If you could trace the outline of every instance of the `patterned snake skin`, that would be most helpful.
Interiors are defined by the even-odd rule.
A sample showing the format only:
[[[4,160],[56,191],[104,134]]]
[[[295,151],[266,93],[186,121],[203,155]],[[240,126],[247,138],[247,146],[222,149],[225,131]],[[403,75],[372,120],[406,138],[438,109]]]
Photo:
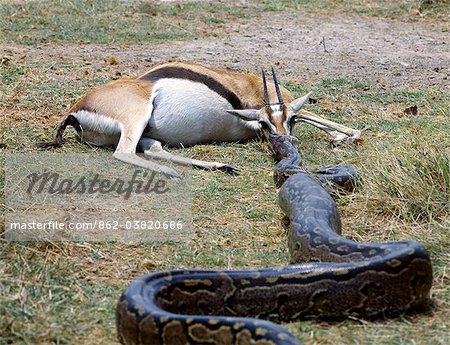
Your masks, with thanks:
[[[378,243],[361,243],[348,240],[340,236],[341,230],[340,217],[334,201],[328,192],[334,190],[336,184],[345,189],[355,188],[356,172],[351,166],[319,168],[311,174],[301,167],[301,159],[292,137],[275,135],[269,138],[279,162],[274,175],[276,183],[283,184],[279,192],[280,205],[290,220],[289,243],[292,265],[252,270],[219,271],[197,270],[179,270],[152,273],[141,277],[131,283],[121,297],[117,307],[116,318],[119,341],[124,344],[178,345],[183,344],[287,345],[302,343],[281,326],[271,322],[291,321],[313,317],[332,318],[353,315],[375,315],[401,312],[427,301],[432,281],[432,268],[428,254],[420,243],[412,241],[402,241]]]

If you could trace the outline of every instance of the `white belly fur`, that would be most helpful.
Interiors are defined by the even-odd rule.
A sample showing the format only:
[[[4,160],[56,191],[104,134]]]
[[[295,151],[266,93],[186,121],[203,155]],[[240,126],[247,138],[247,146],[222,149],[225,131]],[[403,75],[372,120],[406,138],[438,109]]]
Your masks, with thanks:
[[[166,144],[177,146],[181,145],[186,146],[211,142],[230,142],[255,138],[257,123],[245,122],[230,114],[225,111],[233,108],[227,100],[216,93],[203,84],[183,79],[161,79],[155,83],[152,97],[154,106],[149,122],[150,132],[144,133],[146,137],[159,140]]]
[[[121,131],[121,124],[117,121],[107,116],[104,116],[100,114],[94,113],[84,110],[80,110],[77,112],[71,114],[76,117],[80,124],[82,129],[81,141],[95,146],[116,146],[119,139]]]

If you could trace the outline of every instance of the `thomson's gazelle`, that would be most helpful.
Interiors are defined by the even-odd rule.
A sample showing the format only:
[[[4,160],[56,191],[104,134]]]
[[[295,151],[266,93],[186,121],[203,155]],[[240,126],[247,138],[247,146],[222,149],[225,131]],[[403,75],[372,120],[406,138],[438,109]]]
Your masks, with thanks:
[[[64,129],[70,124],[76,129],[81,141],[96,146],[112,145],[116,147],[114,157],[125,162],[171,175],[178,176],[174,170],[135,155],[137,148],[141,149],[146,157],[166,159],[183,164],[189,164],[208,169],[222,169],[232,172],[236,170],[232,165],[188,159],[170,154],[162,148],[162,143],[174,146],[187,146],[201,143],[242,141],[255,138],[261,130],[266,133],[292,134],[296,122],[303,121],[316,126],[332,135],[335,141],[359,139],[360,132],[321,118],[309,112],[298,113],[309,98],[310,94],[294,100],[289,92],[277,83],[275,74],[272,68],[274,83],[267,83],[264,72],[261,78],[255,75],[234,72],[223,69],[211,68],[196,64],[175,62],[159,65],[137,78],[116,80],[96,88],[79,99],[59,127],[54,141],[43,146],[61,146]]]

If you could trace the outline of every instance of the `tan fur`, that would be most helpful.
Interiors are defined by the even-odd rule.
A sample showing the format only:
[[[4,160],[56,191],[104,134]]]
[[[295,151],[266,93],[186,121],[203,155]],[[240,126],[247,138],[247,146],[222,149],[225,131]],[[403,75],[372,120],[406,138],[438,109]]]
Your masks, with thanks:
[[[133,122],[135,118],[140,116],[147,111],[147,105],[151,95],[152,83],[147,81],[142,81],[135,79],[120,79],[98,87],[81,97],[78,101],[69,111],[73,113],[83,109],[92,110],[96,113],[111,117],[124,123]]]
[[[70,109],[70,114],[82,109],[88,109],[120,121],[123,123],[130,122],[134,122],[134,117],[141,116],[142,112],[146,110],[147,104],[152,92],[152,83],[147,80],[143,80],[139,79],[142,75],[135,78],[115,80],[96,88],[80,98],[74,106]],[[212,77],[217,80],[236,94],[247,107],[252,108],[260,108],[264,106],[264,98],[262,84],[262,78],[253,74],[235,72],[224,69],[214,68],[210,68],[197,64],[177,62],[172,62],[159,65],[150,71],[168,66],[181,67]],[[268,89],[270,100],[274,102],[277,98],[274,83],[268,83]],[[289,91],[280,86],[284,101],[288,103],[294,99]],[[273,123],[280,132],[285,134],[282,122],[285,120],[285,117]]]
[[[125,126],[125,133],[135,130],[132,128],[127,128],[129,123],[132,127],[143,116],[147,113],[148,105],[152,90],[152,82],[147,80],[140,79],[145,73],[135,78],[115,80],[98,87],[81,97],[77,103],[70,110],[71,113],[84,109],[92,110],[97,113],[119,121]],[[213,78],[235,93],[246,107],[258,109],[264,107],[264,99],[262,83],[262,78],[253,74],[236,72],[218,68],[209,68],[198,64],[177,62],[171,62],[156,66],[152,71],[168,66],[185,68],[193,71]],[[283,124],[286,118],[286,112],[284,112],[282,118],[271,118],[270,113],[266,115],[270,121],[276,128],[279,133],[287,134]],[[275,87],[273,83],[268,83],[268,90],[270,101],[276,103],[277,97]],[[293,98],[288,90],[281,86],[280,87],[285,102],[290,102]]]
[[[151,71],[166,67],[179,67],[192,70],[193,71],[208,76],[218,81],[230,90],[232,90],[239,97],[246,108],[253,108],[258,109],[264,107],[264,102],[263,83],[262,78],[254,74],[237,72],[219,68],[209,68],[199,64],[178,62],[169,62],[155,67]],[[269,113],[265,115],[276,128],[278,133],[283,134],[287,134],[282,122],[286,121],[287,109],[285,109],[281,118],[272,118]],[[277,98],[276,90],[274,84],[269,82],[268,87],[269,98],[272,103],[277,103]],[[280,85],[281,90],[284,102],[289,103],[293,100],[291,93],[286,89]],[[143,77],[144,73],[137,78]]]
[[[216,68],[210,68],[199,64],[178,62],[170,62],[156,66],[156,67],[149,71],[156,70],[168,66],[189,69],[195,72],[209,76],[217,80],[226,87],[231,90],[250,108],[261,108],[264,104],[264,100],[262,78],[254,74],[231,71],[226,69]],[[269,98],[275,101],[277,98],[274,83],[268,83]],[[280,85],[280,87],[285,102],[289,103],[293,98],[289,91]],[[144,74],[143,74],[136,78],[141,78]]]
[[[119,159],[139,166],[163,172],[169,175],[177,176],[176,172],[171,169],[159,166],[135,155],[137,144],[145,143],[144,154],[151,156],[170,155],[163,150],[159,141],[154,138],[143,136],[144,130],[148,125],[153,112],[152,96],[154,83],[159,78],[183,78],[179,73],[183,73],[185,78],[202,83],[227,100],[231,106],[231,110],[225,109],[224,116],[227,112],[246,120],[242,122],[229,122],[226,128],[232,130],[232,140],[240,140],[255,136],[259,127],[265,124],[270,127],[270,131],[280,134],[289,134],[284,126],[290,126],[289,131],[293,131],[290,120],[294,118],[293,103],[297,112],[308,98],[309,94],[294,101],[291,93],[280,85],[284,104],[280,110],[275,86],[272,82],[267,83],[270,107],[265,108],[263,82],[261,77],[253,74],[243,73],[217,68],[211,68],[192,63],[170,62],[155,67],[147,73],[134,78],[117,80],[98,87],[81,97],[70,110],[70,115],[60,124],[55,141],[42,145],[46,147],[60,146],[62,142],[62,135],[67,125],[77,126],[77,130],[84,137],[85,141],[97,146],[106,143],[114,143],[116,149],[114,156]],[[298,121],[303,121],[317,126],[337,138],[336,131],[359,138],[359,132],[328,121],[322,125],[322,120],[319,116],[303,118],[298,114]],[[222,163],[197,161],[195,165],[210,169],[222,169],[236,171],[234,167]],[[199,118],[193,113],[189,118],[195,123],[208,126],[208,116]],[[180,128],[177,122],[167,121],[163,128],[172,130]],[[192,143],[196,144],[197,132],[184,136],[190,138]],[[223,120],[216,117],[208,128],[211,129]],[[216,141],[220,132],[212,133],[211,141]],[[172,160],[185,163],[186,159],[171,157]],[[158,75],[157,70],[168,66]],[[172,138],[177,133],[172,131],[169,137]],[[181,103],[181,107],[188,107],[187,103]],[[164,104],[164,98],[159,104]],[[206,130],[203,135],[209,135]],[[166,73],[173,74],[168,77]],[[203,105],[208,101],[203,100]]]

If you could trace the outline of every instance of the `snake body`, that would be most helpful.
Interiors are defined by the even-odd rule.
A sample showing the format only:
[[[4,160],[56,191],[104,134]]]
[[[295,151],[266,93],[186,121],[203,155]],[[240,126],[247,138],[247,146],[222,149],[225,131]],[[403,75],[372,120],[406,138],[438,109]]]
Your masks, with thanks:
[[[401,312],[427,301],[432,281],[432,269],[429,256],[421,244],[414,241],[402,241],[378,243],[362,243],[351,241],[340,236],[341,230],[340,216],[335,203],[327,190],[333,189],[332,184],[336,183],[347,188],[353,188],[355,184],[355,170],[351,167],[324,167],[311,174],[301,167],[301,160],[292,137],[275,135],[269,138],[279,162],[275,171],[275,182],[283,183],[279,193],[280,205],[290,220],[289,243],[292,264],[287,266],[249,270],[216,271],[210,270],[180,270],[151,273],[134,280],[122,295],[117,306],[116,318],[119,340],[124,344],[176,345],[181,344],[234,344],[277,345],[300,344],[299,340],[282,327],[270,321],[291,321],[312,317],[332,318],[353,315],[375,315]]]

